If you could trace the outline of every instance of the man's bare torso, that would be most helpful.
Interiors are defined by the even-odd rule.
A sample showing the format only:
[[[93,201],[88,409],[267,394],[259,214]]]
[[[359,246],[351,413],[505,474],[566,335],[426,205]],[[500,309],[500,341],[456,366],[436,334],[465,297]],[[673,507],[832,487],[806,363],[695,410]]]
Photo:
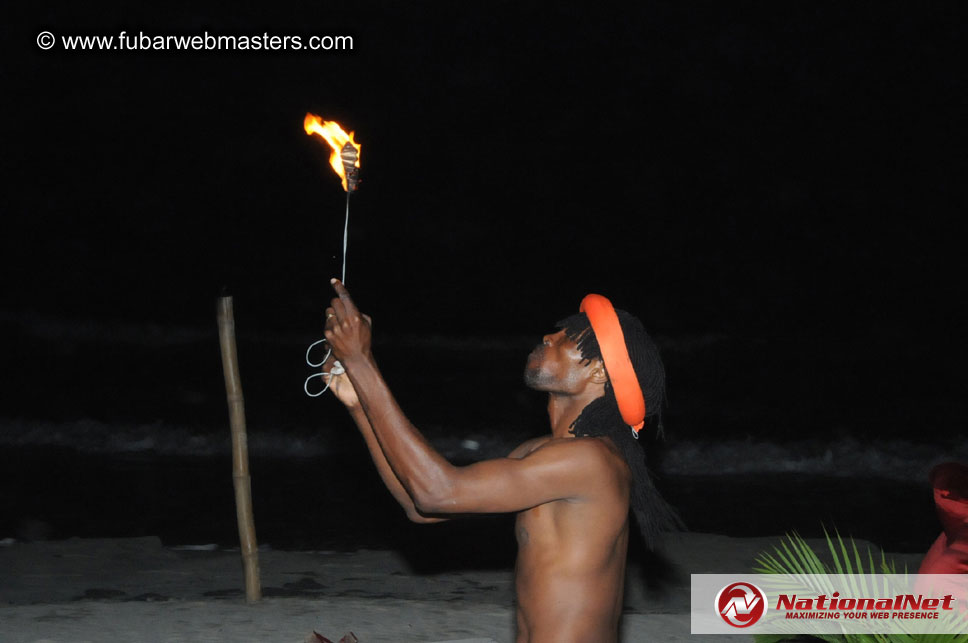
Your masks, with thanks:
[[[628,534],[630,472],[621,454],[608,437],[573,437],[568,432],[589,405],[605,396],[609,379],[601,358],[589,359],[564,329],[544,336],[541,344],[528,356],[524,378],[529,387],[548,393],[548,414],[552,436],[524,443],[507,458],[494,458],[457,468],[433,448],[401,410],[381,374],[371,350],[371,320],[358,309],[341,282],[330,280],[338,296],[327,307],[325,337],[345,373],[329,372],[330,389],[349,408],[386,486],[415,522],[438,522],[443,515],[469,513],[517,513],[518,558],[516,568],[518,643],[612,642],[616,639],[622,602]]]
[[[509,457],[522,458],[552,441],[568,443],[569,448],[583,449],[582,462],[587,466],[588,488],[584,497],[556,500],[519,512],[516,521],[516,535],[519,548],[515,574],[516,579],[518,643],[615,641],[622,606],[628,530],[629,471],[622,456],[607,438],[547,438],[531,440],[517,448]]]

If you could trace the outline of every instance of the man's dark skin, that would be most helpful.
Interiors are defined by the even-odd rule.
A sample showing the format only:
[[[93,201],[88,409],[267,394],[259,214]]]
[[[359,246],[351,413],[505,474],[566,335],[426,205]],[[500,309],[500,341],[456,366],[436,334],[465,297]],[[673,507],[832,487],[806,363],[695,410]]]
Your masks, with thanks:
[[[507,456],[457,468],[436,452],[402,412],[381,375],[371,350],[371,319],[358,310],[343,285],[334,278],[333,285],[338,295],[327,310],[325,336],[347,373],[331,377],[331,389],[346,406],[362,434],[382,480],[413,522],[439,522],[448,514],[515,512],[518,555],[515,571],[517,602],[517,643],[615,642],[622,605],[628,534],[630,471],[619,451],[608,437],[575,437],[568,430],[587,404],[603,395],[607,376],[600,360],[583,361],[576,344],[561,331],[545,336],[542,344],[529,355],[525,375],[529,387],[547,392],[551,435],[528,440]]]

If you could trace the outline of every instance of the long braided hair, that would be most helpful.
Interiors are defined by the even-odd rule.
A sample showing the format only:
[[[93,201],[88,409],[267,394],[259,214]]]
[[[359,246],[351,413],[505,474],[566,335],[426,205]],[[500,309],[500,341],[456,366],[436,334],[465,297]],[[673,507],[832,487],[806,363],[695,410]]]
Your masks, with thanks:
[[[571,433],[578,437],[609,436],[620,450],[632,474],[630,505],[647,548],[654,550],[662,533],[683,528],[682,521],[671,506],[661,497],[646,466],[645,451],[621,416],[611,383],[606,381],[604,395],[588,404],[571,426]],[[654,426],[660,435],[662,431],[661,408],[665,400],[665,371],[656,345],[639,320],[625,311],[616,309],[631,362],[644,395],[646,404],[646,427]],[[602,359],[598,341],[585,314],[578,313],[558,322],[557,327],[564,330],[567,336],[576,343],[584,360]]]

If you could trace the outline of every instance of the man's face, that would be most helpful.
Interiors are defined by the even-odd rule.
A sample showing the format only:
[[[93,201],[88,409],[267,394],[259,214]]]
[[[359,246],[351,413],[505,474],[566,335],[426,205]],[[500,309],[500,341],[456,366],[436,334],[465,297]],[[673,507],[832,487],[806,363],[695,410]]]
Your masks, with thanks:
[[[600,360],[584,362],[576,343],[562,330],[555,333],[544,336],[542,344],[538,346],[529,354],[525,371],[525,383],[532,389],[557,393],[573,394],[582,393],[593,379],[593,371],[600,366]]]

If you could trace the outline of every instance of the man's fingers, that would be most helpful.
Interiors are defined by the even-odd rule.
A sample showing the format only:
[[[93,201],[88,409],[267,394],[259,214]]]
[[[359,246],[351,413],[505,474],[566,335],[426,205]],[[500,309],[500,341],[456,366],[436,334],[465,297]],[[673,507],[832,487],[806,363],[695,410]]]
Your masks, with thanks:
[[[330,301],[330,306],[333,310],[335,317],[334,321],[338,323],[344,321],[347,317],[347,311],[343,302],[339,298],[335,298]]]
[[[332,286],[345,306],[346,313],[352,316],[359,315],[359,312],[349,293],[341,282],[334,277],[331,281]]]

